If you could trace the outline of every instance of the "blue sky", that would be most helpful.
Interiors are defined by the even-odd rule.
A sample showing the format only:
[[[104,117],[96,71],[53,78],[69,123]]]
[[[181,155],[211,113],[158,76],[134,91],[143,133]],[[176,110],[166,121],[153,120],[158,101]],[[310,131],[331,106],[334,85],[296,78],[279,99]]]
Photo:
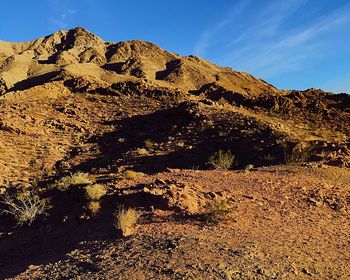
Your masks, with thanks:
[[[0,40],[11,41],[25,41],[46,35],[61,29],[68,29],[80,25],[108,41],[120,41],[132,39],[139,39],[153,42],[168,50],[184,55],[195,54],[223,66],[228,66],[241,71],[245,71],[264,79],[282,89],[305,89],[313,87],[338,92],[350,92],[350,0],[344,0],[230,0],[186,0],[168,1],[84,0],[1,0]]]

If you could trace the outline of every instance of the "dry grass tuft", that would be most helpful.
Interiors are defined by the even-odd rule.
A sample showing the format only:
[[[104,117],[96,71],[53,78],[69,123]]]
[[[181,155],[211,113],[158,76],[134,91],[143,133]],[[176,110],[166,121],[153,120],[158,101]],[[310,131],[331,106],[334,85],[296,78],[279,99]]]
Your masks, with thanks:
[[[130,209],[126,209],[122,207],[121,207],[117,213],[116,216],[116,228],[119,229],[124,237],[132,235],[136,229],[136,225],[138,220],[141,215],[142,214],[138,211],[134,209],[128,208]]]
[[[85,192],[86,190],[86,195],[90,200],[97,201],[101,199],[105,194],[106,196],[107,190],[106,186],[99,184],[94,184],[86,187]]]
[[[14,198],[6,194],[3,198],[1,202],[8,208],[0,211],[0,214],[8,214],[13,216],[17,222],[17,224],[21,226],[25,224],[31,225],[34,220],[40,215],[47,215],[46,211],[50,208],[48,204],[49,200],[47,199],[40,199],[40,197],[32,192],[26,192]]]
[[[63,191],[67,190],[70,186],[79,185],[87,185],[92,183],[93,182],[89,174],[88,173],[78,172],[71,175],[63,177],[53,184],[52,187],[57,188]]]

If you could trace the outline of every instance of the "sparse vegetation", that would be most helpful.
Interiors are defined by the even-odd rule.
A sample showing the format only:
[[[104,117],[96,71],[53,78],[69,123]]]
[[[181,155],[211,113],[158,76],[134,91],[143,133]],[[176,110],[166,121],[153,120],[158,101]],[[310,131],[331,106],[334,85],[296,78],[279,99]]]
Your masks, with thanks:
[[[254,167],[254,165],[253,164],[249,164],[244,168],[244,172],[247,173],[251,171]]]
[[[46,211],[50,208],[48,204],[49,200],[47,199],[42,199],[36,194],[32,192],[26,192],[11,198],[9,194],[5,194],[1,202],[1,203],[5,205],[7,209],[0,211],[0,214],[8,214],[13,216],[17,222],[17,224],[21,226],[25,224],[31,225],[36,218],[41,215],[47,215]]]
[[[284,152],[285,162],[288,163],[301,163],[306,162],[311,158],[312,152],[312,145],[304,146],[300,144],[298,144],[293,148],[289,148],[286,144],[284,147]]]
[[[276,157],[269,153],[268,153],[263,156],[263,160],[267,162],[271,162],[277,159],[276,158]]]
[[[209,223],[213,223],[216,224],[222,221],[231,219],[233,218],[233,214],[235,209],[233,208],[228,200],[224,199],[218,200],[220,199],[216,199],[206,205],[205,210],[206,210],[203,216],[204,220]]]
[[[135,231],[137,222],[141,214],[140,212],[132,208],[126,209],[122,206],[116,214],[116,228],[119,229],[124,237],[132,235]]]
[[[221,97],[217,102],[219,105],[224,106],[228,104],[227,100],[225,98]]]
[[[139,148],[134,151],[139,155],[148,155],[148,151],[144,148]]]
[[[96,201],[100,200],[105,194],[106,196],[107,190],[107,189],[104,185],[100,184],[95,184],[87,186],[85,190],[86,192],[87,197],[91,200]]]
[[[235,157],[231,152],[230,150],[226,151],[226,152],[223,150],[219,150],[211,156],[209,158],[209,164],[211,164],[215,169],[224,170],[228,170],[232,165],[234,163]]]
[[[68,188],[75,185],[87,185],[92,183],[93,181],[88,173],[78,172],[71,175],[60,178],[59,180],[52,185],[53,188],[57,188],[63,191],[70,189]]]
[[[101,206],[99,201],[90,201],[88,205],[88,208],[90,212],[94,215],[95,215],[100,211],[101,207]]]
[[[177,141],[177,146],[181,148],[185,147],[185,142],[181,141],[179,141],[178,143]]]
[[[219,131],[218,135],[221,137],[225,137],[229,135],[229,131]]]
[[[146,149],[150,149],[154,147],[155,143],[150,139],[146,139],[144,142],[144,145]]]

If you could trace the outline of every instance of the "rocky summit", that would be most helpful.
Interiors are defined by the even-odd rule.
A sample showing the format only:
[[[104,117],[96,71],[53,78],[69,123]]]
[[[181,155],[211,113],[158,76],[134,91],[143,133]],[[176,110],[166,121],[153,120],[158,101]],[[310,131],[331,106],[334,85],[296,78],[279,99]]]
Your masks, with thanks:
[[[317,89],[299,90],[281,90],[250,74],[219,66],[193,55],[184,57],[164,50],[152,43],[142,41],[106,42],[83,28],[63,30],[29,42],[13,43],[0,41],[0,236],[0,279],[349,279],[350,253],[350,128],[350,95],[335,94]]]

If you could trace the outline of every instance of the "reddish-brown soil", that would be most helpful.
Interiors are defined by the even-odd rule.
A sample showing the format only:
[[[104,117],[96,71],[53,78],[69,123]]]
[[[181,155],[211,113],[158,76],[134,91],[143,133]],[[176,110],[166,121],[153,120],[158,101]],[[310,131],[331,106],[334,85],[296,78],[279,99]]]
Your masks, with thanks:
[[[224,191],[232,197],[236,208],[233,220],[214,225],[204,223],[198,216],[183,216],[172,211],[157,209],[157,202],[143,199],[122,201],[145,210],[136,234],[128,238],[120,238],[112,226],[113,220],[113,213],[117,208],[118,198],[111,193],[106,199],[106,212],[89,220],[79,220],[76,214],[82,201],[78,194],[67,194],[65,209],[60,210],[70,217],[64,221],[51,222],[43,221],[30,228],[17,229],[12,235],[4,237],[1,243],[2,249],[7,243],[7,250],[1,250],[6,257],[2,260],[2,277],[10,277],[25,270],[15,279],[70,279],[74,278],[93,279],[264,279],[346,279],[350,277],[348,268],[350,263],[349,247],[350,171],[337,168],[297,167],[290,166],[261,169],[250,173],[189,170],[174,170],[141,179],[117,181],[114,187],[118,189],[136,186],[141,183],[148,184],[156,179],[171,180],[205,191]],[[155,205],[152,212],[149,208],[153,202]],[[76,199],[77,206],[70,204]]]

